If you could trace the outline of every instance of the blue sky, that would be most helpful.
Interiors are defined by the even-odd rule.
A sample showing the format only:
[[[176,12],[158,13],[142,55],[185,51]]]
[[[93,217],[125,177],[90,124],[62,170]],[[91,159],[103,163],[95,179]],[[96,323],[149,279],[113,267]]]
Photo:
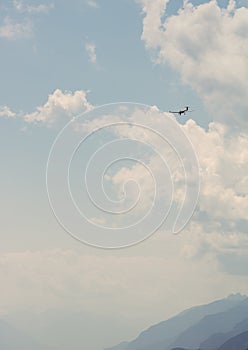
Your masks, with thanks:
[[[183,105],[193,98],[200,104],[195,94],[185,87],[182,94],[179,77],[166,68],[162,69],[151,62],[150,55],[146,51],[140,37],[142,30],[142,17],[140,5],[132,1],[109,1],[106,7],[99,4],[99,8],[95,8],[82,1],[75,1],[71,4],[62,1],[47,13],[41,14],[28,14],[24,16],[15,10],[11,2],[7,6],[3,6],[2,17],[10,16],[22,22],[26,20],[32,23],[33,28],[29,38],[6,40],[1,40],[2,62],[1,76],[6,80],[1,92],[1,104],[11,104],[13,109],[28,111],[40,104],[44,103],[48,94],[54,91],[58,87],[63,90],[75,90],[82,89],[91,91],[90,98],[93,104],[101,104],[119,101],[131,101],[157,105],[162,109],[166,110],[171,106]],[[86,42],[92,42],[96,45],[97,57],[97,65],[93,65],[89,62],[85,46]],[[171,85],[176,89],[176,93],[172,92]],[[174,1],[174,6],[181,2]],[[176,9],[171,6],[172,13]]]
[[[51,340],[47,334],[39,334],[36,322],[51,322],[57,314],[72,315],[80,314],[91,320],[87,330],[88,337],[84,340],[78,336],[72,341],[75,349],[83,348],[98,350],[135,336],[144,328],[192,305],[210,301],[233,292],[248,293],[247,258],[248,240],[247,236],[248,182],[247,176],[248,152],[247,116],[248,46],[248,1],[200,1],[132,0],[85,1],[12,1],[2,0],[0,7],[0,48],[1,52],[0,119],[2,220],[0,258],[0,278],[3,288],[0,306],[0,318],[7,318],[16,326],[23,327],[45,345]],[[199,160],[201,188],[195,214],[178,237],[171,234],[170,220],[148,240],[130,248],[113,251],[99,249],[82,244],[71,238],[56,222],[48,202],[46,186],[46,165],[50,149],[61,128],[73,118],[83,113],[87,114],[74,122],[70,141],[77,139],[85,132],[104,122],[106,115],[110,121],[126,121],[133,127],[104,134],[87,149],[86,155],[80,152],[78,160],[86,161],[88,152],[102,144],[104,140],[131,138],[161,147],[160,143],[146,133],[140,133],[133,125],[138,122],[165,133],[170,140],[176,137],[174,145],[187,159],[189,143],[179,136],[181,131],[187,135]],[[142,202],[134,216],[142,215],[152,200],[152,187],[145,170],[131,162],[116,165],[105,177],[110,195],[117,199],[125,193],[123,186],[130,178],[138,182],[143,193]],[[154,154],[139,145],[130,149],[149,167],[161,187],[157,193],[160,205],[150,222],[156,224],[156,216],[169,202],[170,178]],[[160,151],[167,159],[175,185],[174,211],[182,198],[182,170],[166,145]],[[133,102],[154,106],[149,113],[141,108],[116,111],[115,107],[104,108],[95,113],[89,113],[94,107],[117,102]],[[79,161],[73,169],[75,194],[84,169]],[[167,113],[187,105],[194,111],[181,118]],[[110,219],[102,213],[97,219],[92,213],[92,220],[104,225]],[[192,192],[197,186],[193,169],[188,179]],[[127,201],[135,199],[137,188],[129,186]],[[66,143],[56,167],[68,155]],[[62,188],[59,177],[53,187],[58,193]],[[117,218],[113,227],[130,222]],[[92,336],[101,329],[99,340]],[[61,201],[62,209],[66,211],[66,201]],[[107,154],[100,159],[104,162],[109,159]],[[184,298],[180,295],[184,287]],[[19,322],[25,316],[25,323]],[[110,330],[116,327],[115,334]]]

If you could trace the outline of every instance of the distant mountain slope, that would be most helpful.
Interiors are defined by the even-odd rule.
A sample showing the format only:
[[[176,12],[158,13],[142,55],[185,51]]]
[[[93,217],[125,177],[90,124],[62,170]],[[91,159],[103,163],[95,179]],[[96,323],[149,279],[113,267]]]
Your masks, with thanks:
[[[237,324],[230,332],[224,333],[216,333],[211,336],[201,344],[200,343],[200,348],[204,349],[205,350],[213,350],[217,349],[228,340],[233,337],[243,332],[248,330],[248,318],[247,318]]]
[[[124,342],[120,343],[120,344],[110,348],[107,349],[109,350],[126,350],[128,343],[129,342]]]
[[[134,340],[126,344],[121,350],[169,350],[178,346],[186,347],[183,343],[172,345],[179,335],[198,322],[206,315],[217,313],[224,312],[234,307],[246,299],[246,296],[236,295],[232,295],[227,298],[216,301],[212,303],[191,308],[167,320],[153,326],[144,331]],[[119,350],[118,345],[111,348],[111,350]]]
[[[237,324],[246,318],[248,314],[248,297],[230,309],[226,310],[226,311],[208,315],[203,317],[199,322],[194,325],[178,336],[178,337],[172,345],[175,347],[179,347],[181,346],[192,349],[198,347],[206,340],[212,335],[221,332],[228,332],[232,330]]]
[[[191,350],[189,349],[181,348],[180,346],[180,348],[179,347],[171,349],[172,350]],[[193,349],[196,350],[202,350],[200,349]]]
[[[0,320],[0,349],[3,350],[18,350],[22,349],[29,350],[47,350],[45,349],[31,338],[24,333],[16,329],[8,324],[7,322]]]
[[[183,348],[179,347],[181,348],[177,347],[177,348],[170,349],[173,350],[190,350],[188,349]],[[197,350],[199,350],[198,348]]]
[[[218,350],[247,350],[248,348],[248,331],[246,331],[230,339],[221,346]]]

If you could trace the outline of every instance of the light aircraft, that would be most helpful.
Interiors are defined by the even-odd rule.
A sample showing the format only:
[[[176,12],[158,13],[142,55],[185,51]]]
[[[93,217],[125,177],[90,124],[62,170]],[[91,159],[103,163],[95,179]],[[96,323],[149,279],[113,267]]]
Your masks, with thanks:
[[[189,110],[189,106],[186,106],[185,109],[177,111],[169,111],[169,113],[179,114],[181,117],[182,114],[186,115],[186,112],[193,112]]]

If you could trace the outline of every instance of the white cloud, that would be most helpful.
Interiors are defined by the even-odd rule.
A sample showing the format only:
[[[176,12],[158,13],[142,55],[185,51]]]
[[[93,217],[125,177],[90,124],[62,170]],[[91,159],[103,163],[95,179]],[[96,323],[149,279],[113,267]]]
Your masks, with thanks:
[[[13,3],[16,10],[21,13],[33,14],[37,14],[41,13],[46,14],[50,12],[54,7],[54,4],[48,4],[30,5],[26,5],[21,1],[15,0]]]
[[[207,246],[216,249],[213,242],[220,241],[219,237],[223,237],[226,241],[236,239],[237,244],[247,249],[245,244],[247,223],[248,201],[248,135],[244,133],[236,133],[227,125],[215,122],[211,123],[207,131],[192,120],[188,120],[184,125],[177,125],[184,131],[191,141],[197,153],[201,169],[201,189],[199,201],[196,212],[189,227],[189,231],[198,233],[206,238],[200,239],[199,252]],[[156,140],[156,133],[151,133],[147,129],[162,131],[165,127],[178,151],[184,147],[182,140],[171,126],[170,121],[173,117],[153,107],[149,111],[149,116],[137,108],[131,113],[123,108],[118,111],[121,113],[105,114],[100,119],[91,117],[89,122],[85,118],[75,123],[78,132],[90,132],[96,128],[100,128],[110,123],[118,123],[124,120],[129,124],[124,126],[112,126],[112,132],[121,137],[140,141],[149,145],[153,144],[161,151],[167,162],[175,188],[174,199],[176,203],[181,203],[184,195],[184,170],[170,146]],[[35,111],[24,116],[25,120],[30,123],[38,121],[51,125],[60,120],[64,121],[85,111],[92,110],[93,106],[88,102],[85,91],[65,92],[58,89],[49,96],[47,101],[43,106],[37,107]],[[141,193],[141,205],[135,208],[141,211],[136,213],[139,217],[150,205],[153,199],[154,191],[153,181],[142,165],[138,163],[131,167],[124,166],[118,168],[115,173],[108,174],[106,181],[112,182],[112,189],[120,200],[119,194],[125,191],[124,185],[131,179],[139,184]],[[164,168],[161,164],[161,160],[158,156],[146,151],[145,154],[138,153],[138,157],[148,165],[159,185],[156,194],[165,204],[169,197],[169,178],[165,177]],[[137,187],[128,187],[127,198],[132,204],[137,198]],[[187,180],[189,185],[194,184],[195,179],[193,171]],[[8,107],[3,107],[5,114],[12,115]],[[99,223],[105,222],[105,217],[101,216]],[[134,126],[137,125],[145,125],[148,129]],[[94,220],[96,223],[99,218],[96,216]],[[238,251],[234,246],[233,252]],[[216,233],[220,234],[217,238]]]
[[[26,11],[26,12],[30,14],[41,13],[45,13],[45,14],[50,12],[54,7],[54,4],[44,5],[46,4],[42,4],[35,6],[30,6],[32,5],[27,6]]]
[[[248,204],[248,135],[244,134],[232,134],[230,128],[218,123],[210,123],[208,132],[200,127],[194,122],[190,120],[183,127],[188,134],[197,151],[201,167],[202,184],[199,205],[200,211],[206,212],[213,222],[221,220],[234,225],[240,220],[247,220]]]
[[[162,39],[161,36],[162,33],[161,28],[161,18],[166,9],[167,5],[170,0],[157,0],[153,1],[145,0],[141,0],[137,2],[140,2],[143,7],[143,12],[145,16],[143,20],[143,29],[142,38],[145,42],[148,49],[153,48],[158,46]]]
[[[48,101],[43,105],[37,107],[35,111],[29,114],[25,114],[24,117],[25,120],[30,123],[35,122],[41,122],[51,125],[59,120],[67,120],[79,114],[89,110],[92,108],[91,104],[87,101],[86,92],[81,90],[75,91],[74,93],[69,91],[63,93],[60,89],[56,89],[53,93],[48,96]]]
[[[142,39],[145,43],[147,49],[151,51],[157,64],[167,64],[180,73],[183,82],[191,86],[203,100],[209,109],[214,112],[214,120],[219,121],[210,124],[209,129],[205,130],[190,120],[182,127],[191,140],[197,152],[201,168],[201,190],[197,210],[188,228],[189,241],[184,250],[196,257],[201,252],[215,252],[224,256],[221,252],[230,250],[231,254],[238,257],[236,263],[242,260],[247,251],[248,246],[247,223],[248,201],[248,135],[242,130],[247,130],[248,86],[248,8],[238,6],[238,2],[234,0],[229,1],[227,8],[221,8],[215,0],[195,6],[189,1],[185,0],[184,5],[175,16],[165,17],[168,0],[159,0],[152,2],[145,0],[140,0],[144,12]],[[230,257],[227,253],[221,262],[227,266]],[[241,268],[241,262],[236,271]]]
[[[118,197],[121,211],[133,207],[132,211],[124,217],[125,225],[137,217],[141,219],[152,213],[150,222],[157,226],[162,218],[163,212],[166,217],[167,208],[169,211],[170,203],[174,198],[174,205],[183,205],[185,193],[185,176],[184,169],[191,176],[187,179],[191,196],[187,196],[192,202],[184,201],[187,205],[189,216],[191,216],[191,210],[195,203],[198,191],[197,166],[194,162],[195,158],[191,147],[187,138],[173,116],[166,113],[161,113],[155,106],[147,109],[127,105],[122,107],[112,106],[108,113],[103,111],[102,118],[91,118],[89,123],[85,118],[80,126],[79,130],[89,132],[99,128],[106,128],[107,132],[116,134],[120,142],[113,147],[113,152],[108,151],[108,159],[111,154],[116,158],[119,153],[121,159],[126,154],[127,159],[133,159],[127,166],[125,161],[119,162],[118,169],[114,168],[114,173],[110,171],[106,180],[114,192],[114,197]],[[148,229],[143,227],[142,232]],[[144,227],[146,218],[142,223]]]
[[[92,43],[86,43],[85,48],[87,52],[89,57],[89,61],[94,64],[95,64],[97,60],[96,53],[96,46],[95,44],[91,42]]]
[[[227,234],[241,230],[241,222],[246,222],[248,209],[248,135],[244,134],[232,133],[232,129],[222,124],[216,122],[210,123],[208,131],[201,127],[192,120],[188,120],[183,126],[177,126],[184,131],[191,141],[198,157],[201,169],[201,189],[196,214],[192,220],[200,224],[202,232],[214,231],[218,229],[227,232]],[[171,178],[174,184],[174,200],[181,203],[184,193],[184,170],[172,148],[164,143],[157,143],[155,134],[134,125],[141,124],[148,118],[143,113],[138,112],[131,114],[126,127],[114,127],[114,132],[123,137],[144,142],[148,145],[155,145],[166,161],[171,171]],[[144,202],[142,208],[150,206],[154,193],[154,188],[152,184],[152,179],[141,164],[138,163],[128,169],[125,165],[110,177],[108,175],[108,181],[111,181],[119,193],[123,189],[123,185],[130,180],[135,181],[140,185],[140,191],[146,195],[141,197]],[[159,156],[147,153],[139,153],[140,160],[145,162],[158,182],[156,195],[162,199],[169,198],[169,183]],[[166,113],[162,114],[154,113],[149,115],[151,130],[162,130],[165,125],[168,129],[170,124],[165,124],[164,120],[169,117]],[[180,154],[180,143],[183,148],[183,141],[174,135],[174,146]],[[193,171],[187,181],[189,187],[194,183],[195,177]],[[111,121],[115,123],[119,121],[114,117],[105,117],[103,124]],[[102,126],[101,121],[94,120],[91,127]],[[88,129],[90,124],[85,124]],[[132,195],[137,195],[135,190]],[[170,133],[174,133],[172,128]]]
[[[31,36],[33,35],[33,30],[31,22],[27,20],[22,22],[17,22],[12,19],[8,17],[4,17],[3,23],[0,27],[0,37],[11,40],[13,40],[32,37]]]
[[[143,6],[144,17],[142,38],[146,45],[146,49],[155,50],[157,63],[162,64],[168,63],[181,74],[182,80],[193,88],[205,102],[209,108],[215,111],[215,116],[218,120],[230,123],[239,123],[244,127],[248,105],[248,67],[247,63],[248,59],[248,8],[235,8],[236,2],[231,0],[226,10],[220,8],[215,0],[196,6],[188,1],[184,1],[184,7],[180,9],[177,15],[169,17],[163,22],[162,17],[164,13],[164,8],[168,1],[159,0],[151,3],[146,0],[140,0]]]
[[[236,254],[238,255],[247,254],[248,246],[248,238],[247,234],[238,232],[232,232],[228,234],[222,232],[216,231],[209,233],[203,233],[201,225],[197,223],[192,223],[190,230],[191,232],[187,232],[187,237],[185,237],[187,241],[183,247],[182,251],[185,255],[190,257],[194,257],[198,256],[202,254],[207,254],[210,252],[214,252],[217,256],[221,256],[221,254],[230,252],[234,255]]]
[[[1,292],[0,309],[8,313],[12,311],[31,309],[37,312],[53,309],[63,308],[73,310],[83,310],[93,313],[106,314],[110,313],[121,315],[127,319],[139,319],[143,326],[144,316],[149,313],[149,324],[153,317],[157,319],[171,314],[192,304],[200,303],[209,298],[223,296],[233,291],[230,282],[233,278],[220,272],[216,272],[216,261],[213,254],[211,260],[207,257],[195,264],[195,261],[182,257],[178,258],[178,253],[185,242],[185,236],[179,240],[171,236],[163,242],[164,256],[143,255],[143,250],[135,252],[136,256],[127,250],[117,254],[80,254],[70,250],[58,250],[12,253],[5,253],[0,255],[0,279],[2,288]],[[245,292],[247,285],[247,277],[240,277],[237,284],[240,292]],[[161,304],[162,300],[175,300],[169,306],[167,302],[161,310]],[[187,298],[181,298],[182,288]],[[192,290],[192,286],[196,286],[194,281],[197,281],[197,288]],[[213,279],[213,272],[217,278]],[[101,301],[104,296],[104,303]],[[101,295],[99,299],[99,290]]]
[[[137,188],[140,192],[139,203],[130,214],[130,219],[128,216],[121,219],[125,225],[136,216],[140,218],[151,206],[155,194],[164,207],[170,199],[171,179],[174,185],[174,202],[176,206],[182,203],[185,193],[185,176],[184,169],[176,154],[170,145],[157,137],[153,130],[162,132],[165,128],[173,145],[180,155],[185,145],[181,137],[174,129],[172,122],[176,123],[172,116],[158,111],[154,106],[149,111],[149,116],[137,108],[132,113],[122,109],[117,113],[107,115],[106,113],[101,117],[79,120],[75,121],[76,131],[88,133],[98,128],[102,128],[111,123],[116,124],[110,128],[117,136],[124,139],[136,140],[156,148],[164,158],[171,173],[166,173],[164,165],[157,153],[142,150],[141,144],[132,147],[132,155],[145,164],[152,171],[153,179],[141,163],[135,163],[131,166],[120,166],[114,172],[106,174],[105,179],[111,187],[114,195],[120,199],[125,198],[122,204],[126,208],[127,203],[135,203],[138,197]],[[189,120],[183,125],[177,125],[188,137],[191,141],[199,160],[201,170],[200,174],[201,180],[200,196],[196,211],[191,221],[192,231],[200,232],[209,239],[210,234],[223,233],[228,239],[234,234],[241,237],[246,237],[245,232],[247,225],[248,199],[248,135],[244,133],[236,133],[227,125],[215,122],[210,123],[208,130],[201,127],[193,120]],[[33,113],[23,116],[29,122],[40,121],[50,125],[59,120],[64,121],[94,107],[88,102],[84,91],[69,92],[65,93],[58,89],[53,94],[49,95],[48,100],[43,106],[37,107]],[[187,187],[195,186],[196,177],[193,170],[187,179]],[[126,187],[130,180],[139,185]],[[115,125],[122,122],[124,118],[128,125]],[[169,221],[166,227],[170,227],[172,221]],[[145,128],[135,126],[145,124]],[[204,241],[202,246],[210,245]],[[155,192],[154,179],[157,187]],[[104,213],[101,220],[105,220]],[[187,153],[186,157],[191,154]]]
[[[244,232],[234,231],[228,232],[224,232],[218,223],[215,222],[215,228],[214,226],[209,230],[203,230],[202,222],[192,221],[184,235],[184,243],[180,251],[181,256],[190,260],[199,261],[203,258],[215,259],[218,263],[218,270],[233,275],[248,275],[247,267],[248,261],[247,250],[248,252],[248,239],[247,230]]]
[[[0,117],[11,117],[11,118],[16,116],[16,114],[12,111],[11,110],[8,106],[0,106]]]
[[[99,8],[99,6],[97,2],[92,0],[89,0],[85,3],[87,3],[87,5],[93,8]]]
[[[48,5],[43,4],[35,5],[27,5],[20,1],[17,0],[12,3],[16,11],[23,15],[27,15],[21,20],[17,20],[7,16],[3,19],[3,23],[0,26],[0,37],[10,40],[22,39],[32,37],[34,32],[33,27],[34,27],[29,15],[36,14],[45,14],[51,11],[55,7],[52,3]]]

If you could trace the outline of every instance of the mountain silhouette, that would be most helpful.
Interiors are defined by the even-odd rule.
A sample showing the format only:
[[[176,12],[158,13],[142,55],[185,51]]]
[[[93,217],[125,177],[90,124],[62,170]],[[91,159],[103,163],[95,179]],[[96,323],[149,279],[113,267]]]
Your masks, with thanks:
[[[221,346],[218,350],[247,350],[248,348],[248,331],[246,331],[230,339]]]
[[[177,315],[165,321],[159,323],[151,327],[144,331],[134,340],[126,343],[122,343],[122,347],[116,346],[112,347],[111,350],[168,350],[178,348],[193,350],[200,348],[200,344],[209,338],[214,334],[222,332],[224,333],[232,330],[237,324],[247,317],[248,313],[248,298],[239,294],[236,294],[220,300],[215,301],[209,304],[193,307],[184,311]],[[223,322],[223,326],[219,326],[219,322]],[[109,348],[104,350],[110,350]]]
[[[229,309],[225,311],[217,313],[204,316],[199,322],[191,327],[181,334],[179,336],[173,343],[174,347],[178,346],[182,346],[187,347],[191,349],[196,348],[212,335],[218,332],[228,332],[232,330],[237,324],[247,318],[248,312],[248,297],[246,299]]]
[[[200,349],[201,348],[205,350],[213,350],[217,349],[228,340],[233,337],[247,330],[248,330],[248,318],[247,318],[237,324],[231,331],[224,333],[222,332],[216,333],[212,335],[200,345]]]

